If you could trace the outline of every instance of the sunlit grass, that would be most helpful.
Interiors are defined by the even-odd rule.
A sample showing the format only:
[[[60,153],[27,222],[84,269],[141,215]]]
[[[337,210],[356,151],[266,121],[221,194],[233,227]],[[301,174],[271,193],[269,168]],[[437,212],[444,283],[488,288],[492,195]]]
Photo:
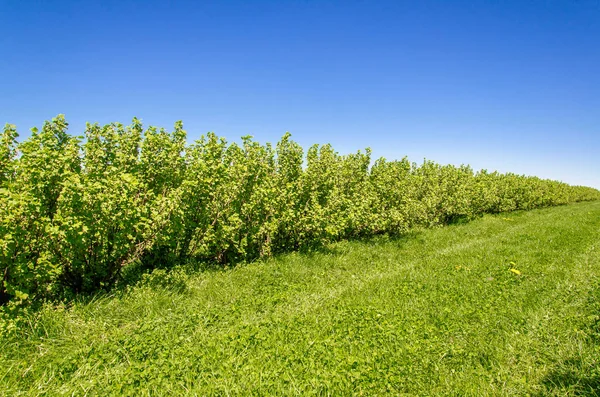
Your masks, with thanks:
[[[1,341],[0,394],[5,395],[107,395],[174,395],[178,394],[215,395],[352,395],[549,395],[600,395],[600,352],[598,336],[600,261],[600,201],[483,218],[469,223],[415,233],[398,238],[381,238],[339,243],[315,253],[294,253],[226,270],[208,271],[189,275],[182,271],[150,277],[138,287],[68,308],[45,308],[17,336]]]

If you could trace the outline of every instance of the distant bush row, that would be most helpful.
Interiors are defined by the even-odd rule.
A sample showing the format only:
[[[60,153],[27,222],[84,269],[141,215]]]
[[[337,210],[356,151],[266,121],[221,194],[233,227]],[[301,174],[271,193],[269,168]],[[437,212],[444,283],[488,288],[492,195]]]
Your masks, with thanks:
[[[244,136],[241,144],[231,144],[211,133],[190,145],[186,145],[186,133],[179,121],[172,132],[150,127],[145,130],[136,118],[128,128],[116,123],[103,126],[88,124],[84,138],[68,135],[65,117],[59,116],[19,144],[15,127],[7,124],[1,137],[0,170],[0,267],[2,274],[0,299],[17,303],[109,288],[118,281],[124,268],[133,264],[148,269],[173,266],[191,260],[231,263],[348,238],[385,233],[400,234],[414,228],[445,224],[461,218],[469,219],[481,214],[549,206],[578,201],[600,199],[600,191],[532,177],[481,171],[476,173],[468,166],[442,166],[430,161],[417,165],[405,159],[398,161],[377,160],[371,166],[370,151],[341,156],[328,145],[310,147],[306,152],[286,134],[275,146],[261,145]]]

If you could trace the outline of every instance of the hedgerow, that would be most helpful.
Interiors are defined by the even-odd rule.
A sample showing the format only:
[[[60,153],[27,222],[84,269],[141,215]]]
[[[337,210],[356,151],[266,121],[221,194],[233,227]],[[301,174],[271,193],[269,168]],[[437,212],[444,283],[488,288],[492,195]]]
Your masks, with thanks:
[[[117,123],[106,125],[88,124],[83,137],[68,135],[65,117],[60,114],[19,144],[15,126],[7,125],[1,137],[0,168],[0,265],[2,272],[0,300],[19,304],[46,299],[65,298],[77,293],[88,293],[110,288],[118,281],[125,267],[135,265],[147,269],[172,267],[190,260],[231,263],[259,258],[278,252],[320,245],[337,240],[383,233],[398,234],[419,227],[430,227],[489,213],[529,209],[600,198],[599,190],[526,176],[483,171],[475,172],[468,166],[439,165],[428,160],[419,165],[406,160],[388,161],[382,158],[371,164],[370,150],[342,156],[329,145],[310,147],[306,153],[287,133],[275,146],[258,144],[249,137],[242,138],[241,144],[228,143],[211,132],[189,146],[181,122],[176,123],[172,132],[150,127],[145,130],[137,118],[127,127]]]

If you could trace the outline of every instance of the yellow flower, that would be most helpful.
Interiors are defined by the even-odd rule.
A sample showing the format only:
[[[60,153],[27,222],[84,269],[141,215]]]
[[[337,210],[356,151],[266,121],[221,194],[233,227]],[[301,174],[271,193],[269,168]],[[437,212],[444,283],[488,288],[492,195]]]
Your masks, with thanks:
[[[517,275],[521,275],[521,271],[517,270],[518,269],[511,268],[510,271]]]

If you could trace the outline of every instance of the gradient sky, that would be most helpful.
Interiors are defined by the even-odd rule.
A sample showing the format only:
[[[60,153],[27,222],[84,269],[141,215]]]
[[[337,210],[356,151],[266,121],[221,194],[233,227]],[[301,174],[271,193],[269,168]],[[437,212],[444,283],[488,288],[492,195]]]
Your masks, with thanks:
[[[1,33],[0,38],[0,123],[14,123],[25,138],[30,128],[64,112],[74,134],[82,134],[86,121],[129,123],[135,115],[148,124],[171,128],[175,120],[183,120],[190,141],[211,130],[233,141],[248,133],[261,142],[275,142],[288,130],[305,148],[314,143],[332,143],[342,154],[371,146],[376,157],[421,159],[532,175],[600,188],[600,1],[288,1],[56,1],[0,0]]]

